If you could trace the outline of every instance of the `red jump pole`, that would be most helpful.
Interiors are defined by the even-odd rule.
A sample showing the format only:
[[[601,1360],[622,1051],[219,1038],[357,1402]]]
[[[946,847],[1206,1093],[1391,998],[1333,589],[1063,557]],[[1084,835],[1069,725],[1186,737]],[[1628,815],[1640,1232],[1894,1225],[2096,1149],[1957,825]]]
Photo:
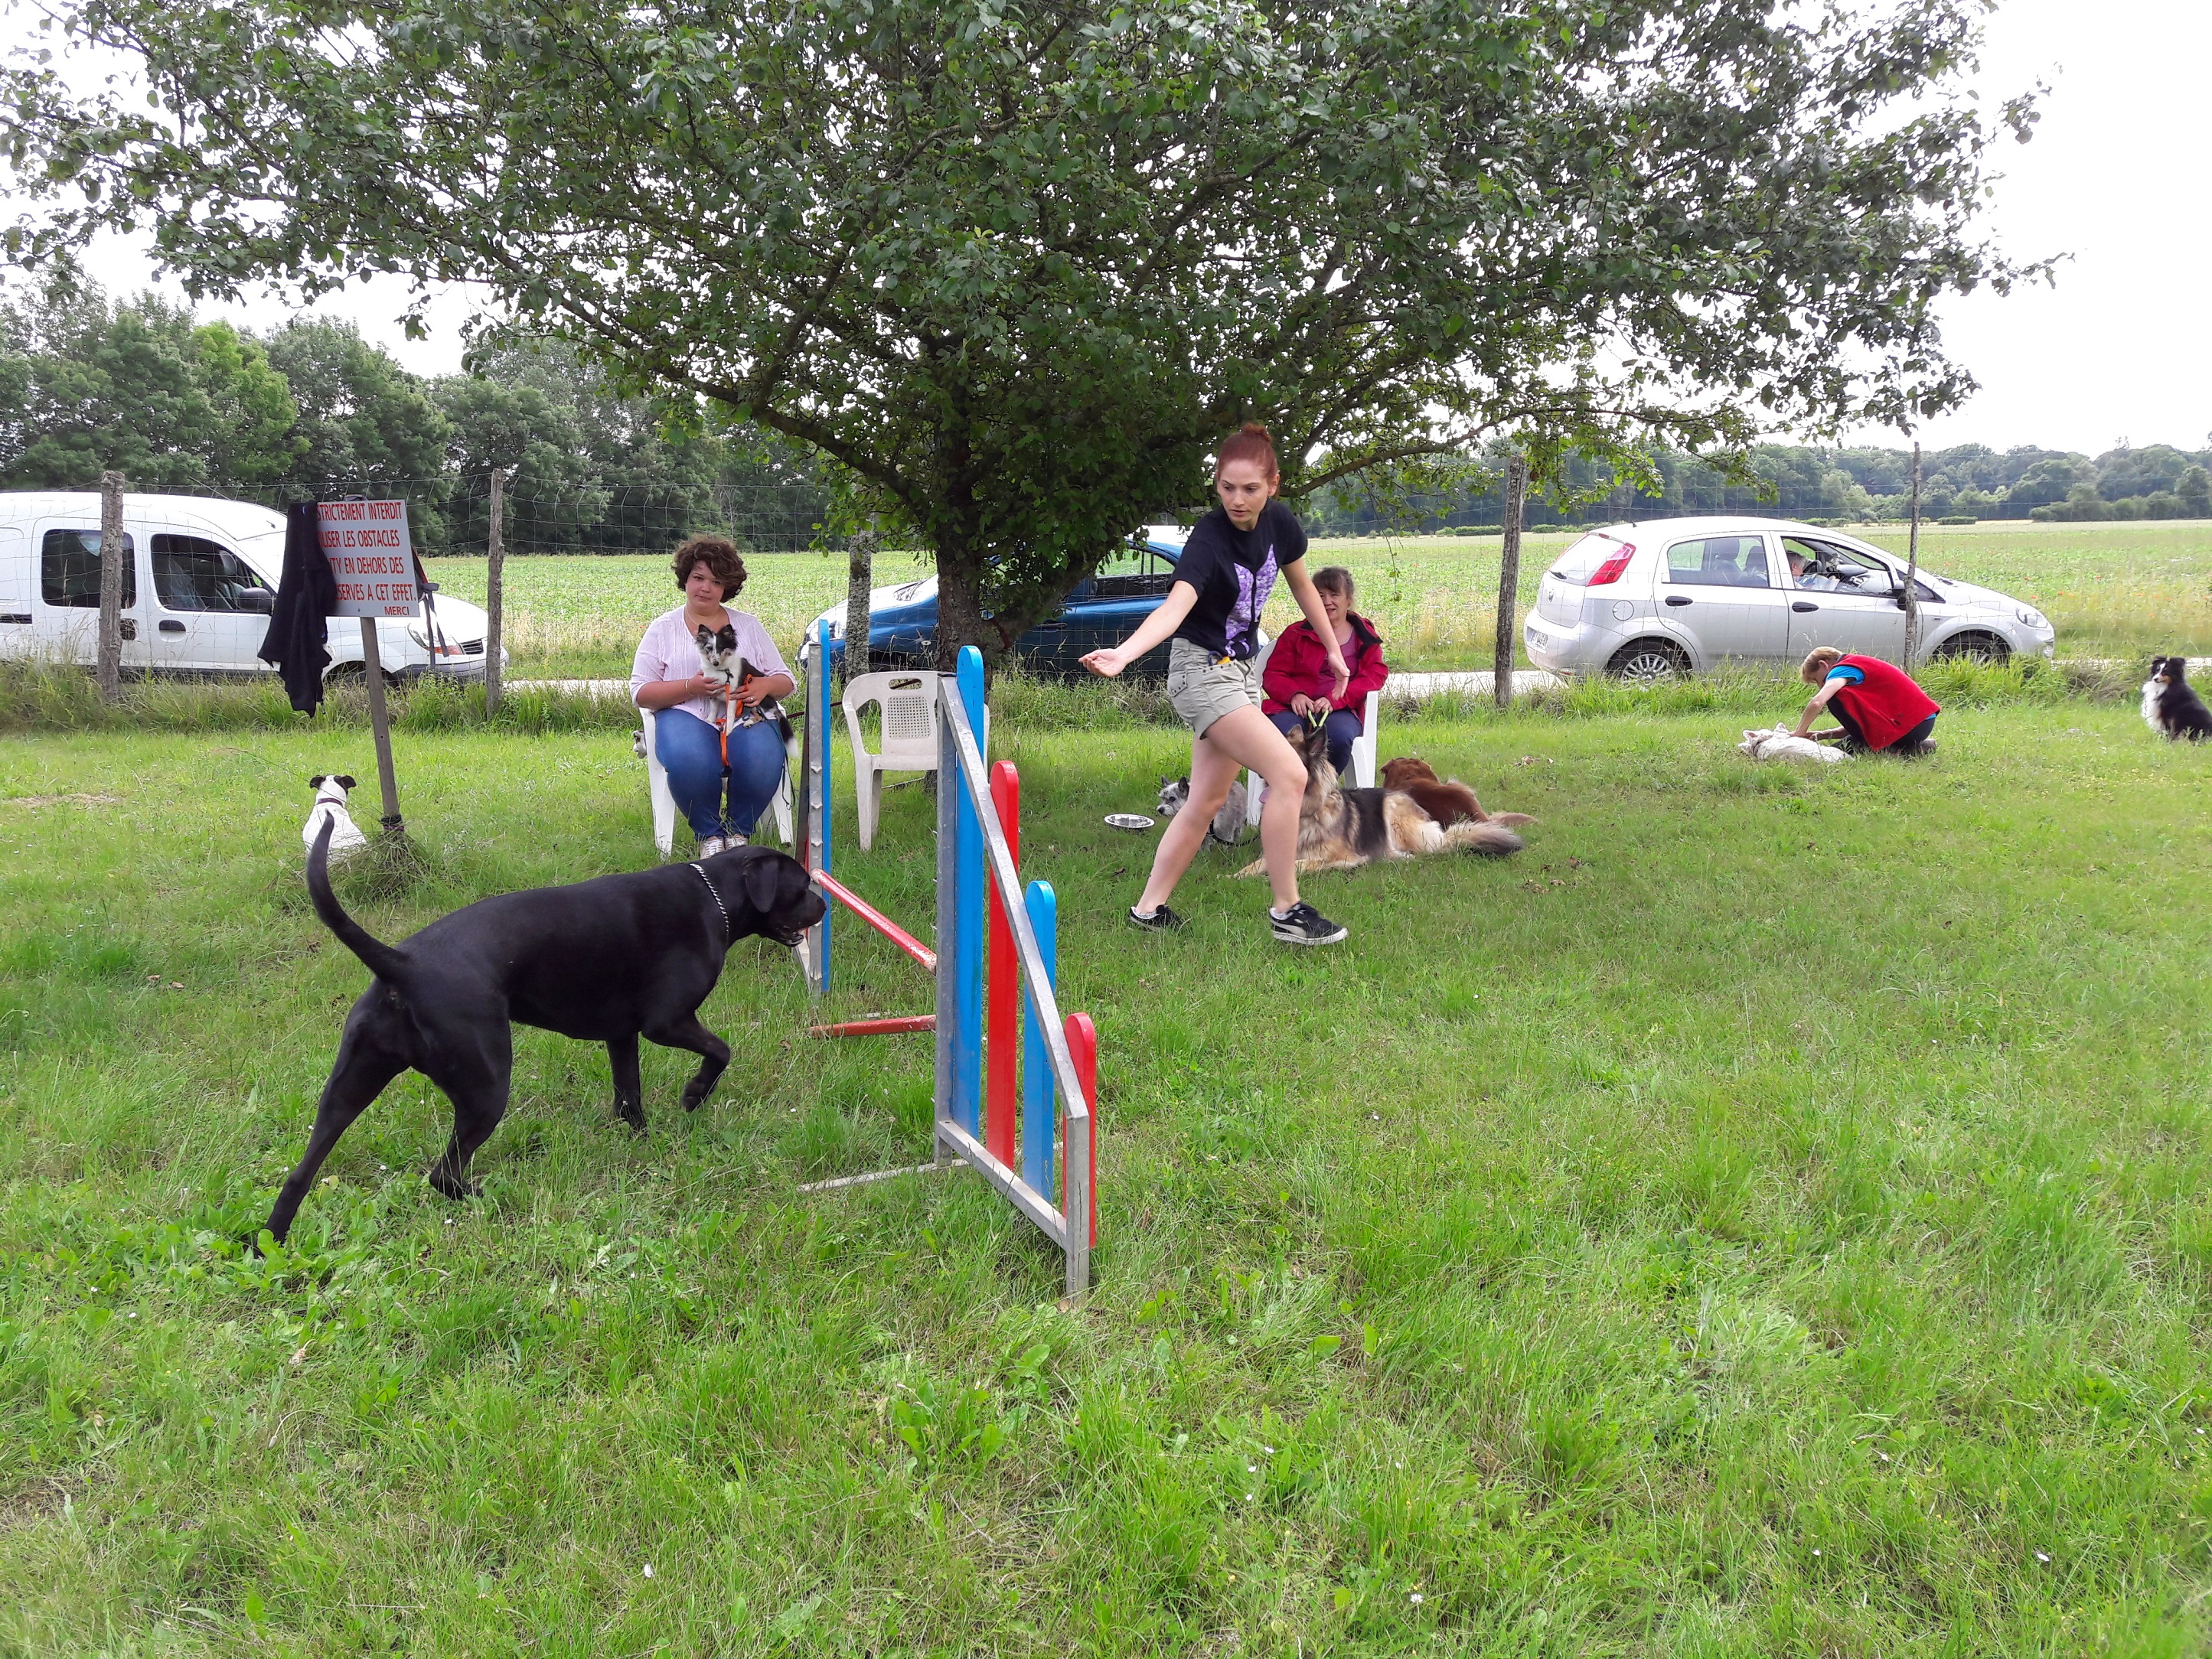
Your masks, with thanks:
[[[823,870],[811,872],[812,882],[829,896],[835,898],[891,941],[927,971],[934,973],[937,964],[937,955]]]
[[[1004,900],[995,882],[986,881],[989,890],[988,948],[986,1076],[984,1145],[1003,1164],[1012,1168],[1016,1159],[1018,1012],[1021,994],[1020,974]],[[1018,864],[1019,854],[1019,787],[1017,769],[1011,762],[1000,761],[990,769],[990,792],[1011,859]]]
[[[933,1031],[935,1028],[934,1014],[904,1017],[890,1017],[812,1026],[808,1029],[810,1036],[822,1038],[900,1034]]]
[[[1098,1099],[1097,1074],[1097,1036],[1093,1022],[1085,1012],[1068,1014],[1064,1022],[1064,1030],[1071,1056],[1089,1109],[1087,1123],[1090,1153],[1088,1189],[1089,1244],[1097,1247],[1098,1218],[1097,1140]],[[1063,1153],[1060,1164],[1061,1210],[1065,1214],[1066,1158]],[[1066,1116],[1061,1116],[1061,1134],[1066,1135]]]

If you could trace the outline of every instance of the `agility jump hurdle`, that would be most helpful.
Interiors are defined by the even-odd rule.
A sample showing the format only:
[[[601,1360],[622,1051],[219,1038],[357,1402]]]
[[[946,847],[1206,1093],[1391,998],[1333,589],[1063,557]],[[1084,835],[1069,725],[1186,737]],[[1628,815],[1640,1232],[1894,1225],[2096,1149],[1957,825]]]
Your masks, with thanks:
[[[803,742],[807,823],[800,854],[827,906],[800,950],[811,992],[819,997],[830,988],[832,916],[840,904],[934,977],[934,1013],[816,1025],[811,1035],[830,1039],[933,1030],[935,1039],[933,1163],[922,1170],[963,1163],[981,1175],[1065,1254],[1068,1294],[1087,1291],[1097,1231],[1096,1162],[1097,1033],[1086,1013],[1060,1014],[1056,1000],[1056,897],[1049,884],[1037,879],[1023,888],[1018,872],[1019,782],[1011,762],[987,769],[980,732],[988,732],[981,658],[973,647],[961,651],[956,674],[934,676],[939,736],[936,951],[931,950],[832,875],[832,780],[828,623],[817,623]],[[899,1169],[816,1184],[818,1191],[916,1171]]]

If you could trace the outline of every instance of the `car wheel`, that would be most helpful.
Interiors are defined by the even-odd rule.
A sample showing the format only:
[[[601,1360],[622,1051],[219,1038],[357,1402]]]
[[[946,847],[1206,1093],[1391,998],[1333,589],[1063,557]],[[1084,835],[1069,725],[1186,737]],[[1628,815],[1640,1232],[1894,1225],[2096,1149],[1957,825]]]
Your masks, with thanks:
[[[325,684],[327,691],[334,692],[343,689],[366,687],[366,664],[359,659],[333,665],[325,673]],[[403,688],[404,682],[401,677],[387,671],[381,675],[387,692],[396,692]]]
[[[1657,684],[1687,677],[1691,669],[1687,655],[1679,646],[1662,639],[1644,639],[1632,642],[1617,652],[1607,665],[1607,673],[1636,686]]]
[[[2002,638],[1985,633],[1967,633],[1951,636],[1936,647],[1932,653],[1933,659],[1970,659],[1984,664],[2001,665],[2008,660],[2011,653],[2010,647]]]

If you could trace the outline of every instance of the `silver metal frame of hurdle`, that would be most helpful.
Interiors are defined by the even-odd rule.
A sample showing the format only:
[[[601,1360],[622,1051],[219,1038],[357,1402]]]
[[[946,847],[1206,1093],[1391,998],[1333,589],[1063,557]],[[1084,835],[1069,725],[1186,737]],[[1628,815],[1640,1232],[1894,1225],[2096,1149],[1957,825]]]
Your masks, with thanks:
[[[828,1190],[963,1163],[975,1170],[1064,1254],[1067,1296],[1082,1296],[1091,1286],[1091,1104],[1083,1089],[1016,867],[990,793],[986,763],[955,674],[936,674],[939,747],[933,1164],[843,1178],[801,1190]],[[981,1047],[988,1015],[979,995],[975,1030],[960,1030],[959,1006],[963,970],[981,978],[988,952],[979,927],[973,963],[964,963],[957,945],[960,904],[966,899],[956,843],[963,790],[981,828],[984,869],[971,874],[997,888],[1012,938],[1028,1005],[1038,1024],[1061,1107],[1066,1153],[1058,1161],[1066,1196],[1064,1208],[1034,1189],[953,1116],[955,1059],[960,1043]],[[826,832],[830,730],[827,648],[817,648],[808,709],[809,875],[819,869]],[[819,969],[826,964],[828,913],[799,951],[811,992],[820,994]],[[980,1086],[975,1103],[979,1127],[985,1103]],[[984,904],[989,889],[980,885],[971,902]]]

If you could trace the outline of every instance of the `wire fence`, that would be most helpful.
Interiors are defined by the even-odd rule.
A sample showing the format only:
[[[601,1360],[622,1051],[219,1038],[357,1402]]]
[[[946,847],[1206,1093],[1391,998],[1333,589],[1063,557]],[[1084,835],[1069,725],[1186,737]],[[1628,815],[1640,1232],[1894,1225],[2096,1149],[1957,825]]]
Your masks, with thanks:
[[[502,493],[502,545],[508,555],[596,555],[665,551],[690,533],[723,533],[749,553],[844,550],[845,538],[829,529],[830,495],[825,489],[808,483],[672,484],[581,478],[546,491],[509,482]],[[129,493],[178,495],[249,501],[279,509],[295,501],[362,497],[406,501],[412,544],[425,556],[483,555],[489,547],[489,471],[422,478],[357,477],[263,483],[211,481],[187,484],[125,483]],[[97,490],[97,477],[80,483],[52,487]]]

